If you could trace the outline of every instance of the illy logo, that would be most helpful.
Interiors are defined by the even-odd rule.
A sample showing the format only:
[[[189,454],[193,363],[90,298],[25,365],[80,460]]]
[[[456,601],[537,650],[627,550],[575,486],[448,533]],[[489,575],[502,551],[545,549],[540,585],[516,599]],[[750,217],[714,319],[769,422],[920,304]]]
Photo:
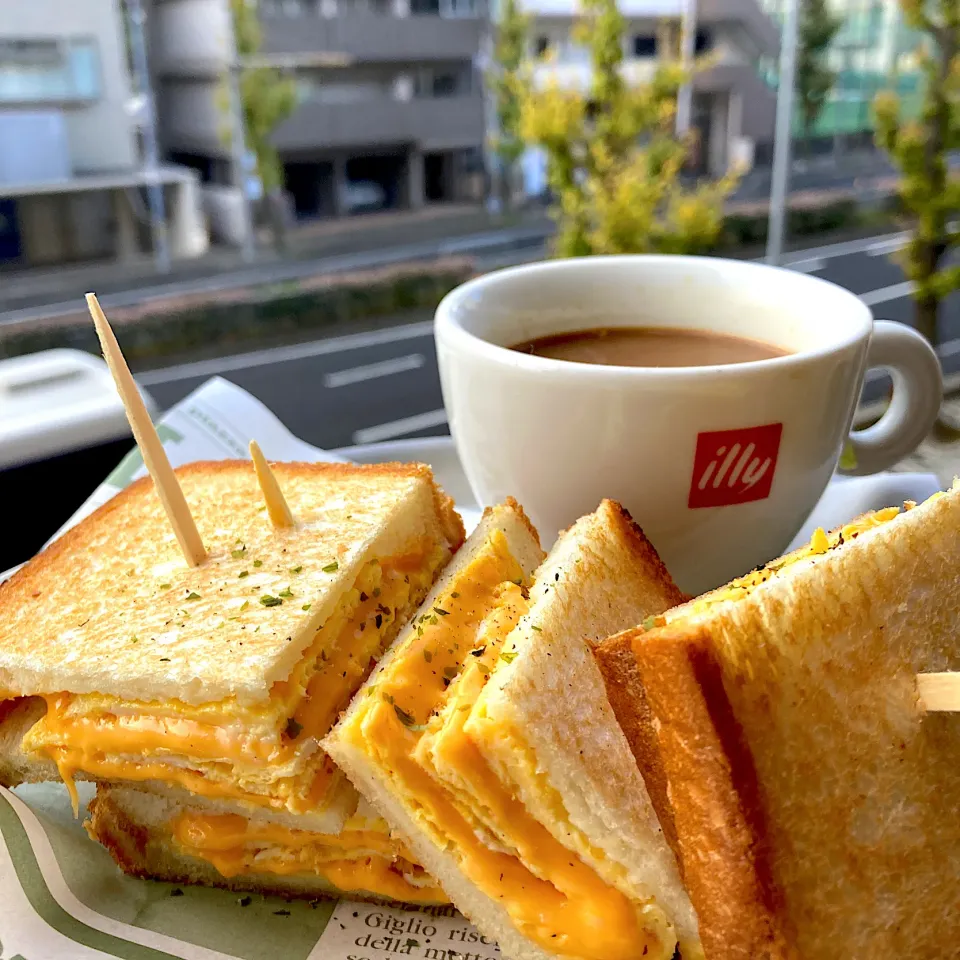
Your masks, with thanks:
[[[776,466],[782,429],[781,423],[747,428],[699,433],[688,501],[688,508],[716,507],[744,503],[764,499],[769,496]]]

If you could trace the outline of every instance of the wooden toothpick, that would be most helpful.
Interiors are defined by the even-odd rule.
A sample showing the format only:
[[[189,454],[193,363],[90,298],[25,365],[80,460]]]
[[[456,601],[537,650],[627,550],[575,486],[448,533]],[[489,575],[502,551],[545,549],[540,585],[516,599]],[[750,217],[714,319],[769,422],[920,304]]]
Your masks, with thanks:
[[[274,473],[255,440],[251,440],[249,446],[250,452],[254,465],[258,482],[265,500],[269,517],[274,527],[281,528],[293,527],[295,523],[294,518],[287,503]]]
[[[960,712],[960,672],[918,674],[917,679],[922,708],[929,712]]]
[[[125,408],[127,418],[149,474],[152,479],[188,565],[198,566],[205,560],[207,554],[181,488],[111,328],[94,293],[87,293],[86,300],[101,344],[101,348]]]

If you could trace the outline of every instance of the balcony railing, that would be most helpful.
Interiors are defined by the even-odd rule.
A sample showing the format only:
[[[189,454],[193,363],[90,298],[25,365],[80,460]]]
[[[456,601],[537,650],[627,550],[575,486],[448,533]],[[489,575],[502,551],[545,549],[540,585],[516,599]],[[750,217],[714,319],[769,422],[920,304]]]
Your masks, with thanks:
[[[336,149],[408,144],[416,144],[425,149],[450,149],[481,144],[483,140],[483,110],[480,95],[400,101],[385,97],[344,104],[305,103],[276,130],[273,141],[280,150],[309,152]]]
[[[395,62],[440,59],[446,60],[471,59],[479,49],[481,24],[477,18],[448,18],[427,14],[397,17],[387,13],[346,10],[331,18],[315,17],[289,18],[263,15],[262,19],[263,33],[262,53],[266,55],[289,55],[319,53],[342,55],[349,60]]]

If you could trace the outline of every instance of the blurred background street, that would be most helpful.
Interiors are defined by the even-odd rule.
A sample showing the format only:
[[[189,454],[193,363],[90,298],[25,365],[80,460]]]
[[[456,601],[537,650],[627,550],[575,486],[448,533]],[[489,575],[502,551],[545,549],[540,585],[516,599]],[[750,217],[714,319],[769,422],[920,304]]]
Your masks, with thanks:
[[[7,0],[0,22],[0,493],[16,502],[52,475],[71,475],[88,493],[131,442],[123,421],[83,396],[88,359],[100,356],[82,295],[94,289],[157,416],[212,376],[224,376],[253,393],[302,439],[326,448],[447,433],[431,330],[431,316],[440,298],[457,284],[488,270],[551,256],[675,252],[759,260],[838,283],[863,299],[877,317],[910,323],[932,342],[942,361],[948,398],[960,388],[960,157],[959,64],[953,0],[933,0],[923,14],[902,0],[598,0],[588,8],[574,0]],[[960,460],[955,402],[947,399],[936,435],[921,452],[943,476]],[[865,422],[882,412],[891,383],[876,370],[866,380],[860,416]]]

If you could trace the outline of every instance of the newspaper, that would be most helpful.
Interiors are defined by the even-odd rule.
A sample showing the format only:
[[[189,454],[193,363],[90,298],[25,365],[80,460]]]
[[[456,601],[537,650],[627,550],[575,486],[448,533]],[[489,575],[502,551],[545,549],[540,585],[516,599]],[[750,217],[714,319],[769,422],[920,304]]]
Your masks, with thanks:
[[[295,901],[141,880],[122,875],[107,852],[88,838],[82,826],[85,810],[75,819],[63,785],[41,784],[0,791],[0,960],[84,960],[109,956],[129,960],[165,960],[172,957],[199,960],[391,960],[397,956],[435,960],[495,960],[500,952],[450,907],[417,909],[345,901]],[[255,437],[269,460],[340,461],[344,458],[309,445],[293,436],[271,412],[244,390],[221,378],[213,378],[165,414],[156,427],[173,466],[201,459],[247,458],[249,440]],[[140,454],[134,448],[53,538],[53,540],[146,472]]]

